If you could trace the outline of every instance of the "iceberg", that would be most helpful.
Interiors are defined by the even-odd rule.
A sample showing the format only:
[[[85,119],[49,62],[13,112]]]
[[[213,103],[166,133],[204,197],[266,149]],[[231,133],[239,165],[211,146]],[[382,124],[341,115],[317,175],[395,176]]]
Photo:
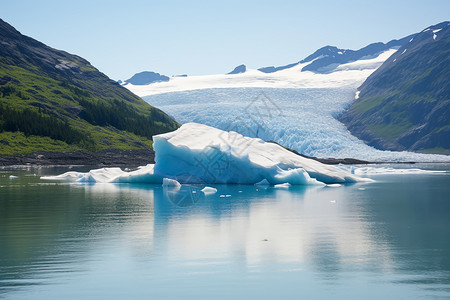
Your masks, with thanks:
[[[169,187],[179,184],[255,184],[265,180],[272,185],[282,184],[301,185],[321,185],[337,183],[347,183],[367,180],[338,167],[324,164],[311,159],[300,156],[274,143],[264,141],[258,138],[247,137],[233,131],[225,131],[201,124],[188,122],[175,131],[154,136],[155,163],[140,167],[134,171],[127,172],[117,168],[102,168],[83,173],[71,171],[58,176],[42,177],[42,179],[78,182],[127,183],[162,183]]]
[[[165,178],[163,178],[163,187],[171,187],[176,188],[181,186],[181,184],[177,181],[173,179]]]
[[[201,190],[205,195],[210,194],[215,194],[217,191],[217,189],[212,187],[207,186],[205,187]]]

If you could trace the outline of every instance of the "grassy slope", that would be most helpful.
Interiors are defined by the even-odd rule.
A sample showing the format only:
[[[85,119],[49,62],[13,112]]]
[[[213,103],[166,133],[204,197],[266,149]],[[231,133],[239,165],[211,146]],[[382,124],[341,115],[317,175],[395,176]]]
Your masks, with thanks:
[[[6,26],[8,31],[3,39],[14,45],[11,49],[4,49],[0,53],[0,105],[21,112],[28,110],[43,116],[48,116],[57,122],[67,123],[73,129],[83,134],[83,142],[68,143],[60,139],[53,139],[47,136],[41,136],[25,134],[21,131],[13,132],[0,130],[0,154],[21,154],[42,151],[71,151],[75,150],[98,151],[109,148],[128,149],[140,149],[152,147],[151,135],[175,130],[179,125],[161,111],[149,105],[141,99],[108,78],[80,57],[50,48],[32,39],[17,34]],[[109,116],[105,117],[107,121],[95,120],[98,115],[98,108],[117,113],[116,119],[120,118],[127,119],[127,124],[122,126],[116,125],[122,120],[116,122]],[[85,113],[89,111],[88,103],[97,109],[97,114],[88,118]],[[62,62],[62,68],[54,68],[57,64]],[[41,64],[40,54],[44,52]],[[121,105],[125,105],[125,111]],[[0,114],[0,126],[2,121]]]

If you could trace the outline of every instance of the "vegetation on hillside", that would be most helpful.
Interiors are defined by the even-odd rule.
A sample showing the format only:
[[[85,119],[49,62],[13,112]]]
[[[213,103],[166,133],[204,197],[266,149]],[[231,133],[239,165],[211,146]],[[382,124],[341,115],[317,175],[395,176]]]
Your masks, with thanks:
[[[0,20],[0,37],[3,43],[0,49],[0,154],[19,154],[40,151],[64,151],[83,150],[93,152],[109,148],[126,149],[142,149],[152,147],[152,135],[175,130],[179,125],[162,111],[153,107],[97,70],[83,58],[54,49],[21,34],[8,24]]]
[[[429,28],[414,36],[367,79],[360,88],[360,96],[340,118],[354,135],[364,140],[369,144],[380,149],[397,150],[408,150],[429,153],[450,154],[450,27],[448,21]]]

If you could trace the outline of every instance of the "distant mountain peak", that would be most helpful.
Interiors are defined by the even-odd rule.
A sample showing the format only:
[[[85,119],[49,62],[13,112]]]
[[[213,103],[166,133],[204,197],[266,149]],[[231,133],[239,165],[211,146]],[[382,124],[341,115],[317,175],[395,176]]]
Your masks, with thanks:
[[[234,70],[226,74],[232,75],[230,74],[238,74],[246,72],[246,65],[242,64],[238,66],[233,69]]]
[[[167,76],[159,74],[159,73],[147,71],[142,71],[144,72],[137,73],[127,80],[125,80],[125,83],[129,83],[135,85],[146,85],[151,83],[160,82],[166,82],[170,80],[171,79]]]
[[[326,46],[319,49],[311,55],[300,62],[303,63],[312,62],[301,69],[303,71],[310,71],[318,73],[324,73],[332,71],[335,66],[363,59],[372,58],[387,50],[400,47],[409,41],[414,35],[411,35],[399,40],[393,40],[385,44],[386,43],[379,42],[370,44],[358,50],[342,49],[332,46]]]

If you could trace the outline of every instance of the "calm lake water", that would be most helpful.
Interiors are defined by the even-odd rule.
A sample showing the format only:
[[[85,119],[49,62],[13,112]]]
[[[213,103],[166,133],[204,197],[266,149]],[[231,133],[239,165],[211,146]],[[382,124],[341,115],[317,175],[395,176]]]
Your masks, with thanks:
[[[31,168],[27,169],[0,169],[0,298],[13,299],[183,299],[187,298],[204,299],[301,299],[415,299],[419,298],[450,299],[450,174],[382,175],[372,176],[377,182],[336,187],[299,187],[281,188],[234,185],[217,185],[218,193],[206,197],[199,191],[203,186],[183,186],[180,191],[168,190],[159,185],[113,185],[105,184],[87,185],[56,183],[39,180],[39,176],[59,174],[68,170],[61,168]],[[450,170],[450,165],[421,166],[421,167]],[[18,175],[14,180],[9,175]]]

